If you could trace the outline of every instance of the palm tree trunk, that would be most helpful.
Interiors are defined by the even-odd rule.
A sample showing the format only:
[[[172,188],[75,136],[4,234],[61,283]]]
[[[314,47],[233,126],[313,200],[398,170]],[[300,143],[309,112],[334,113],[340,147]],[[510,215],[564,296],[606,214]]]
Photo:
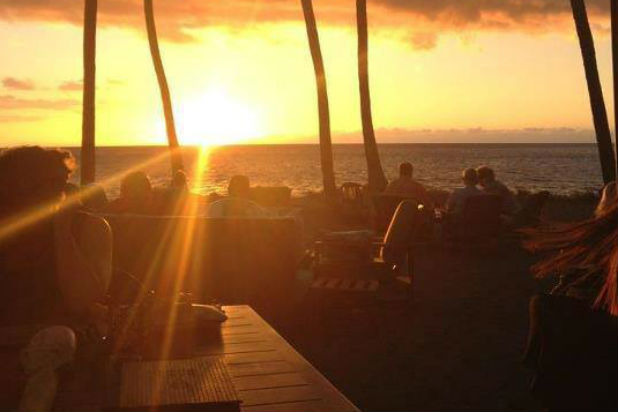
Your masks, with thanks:
[[[614,155],[611,141],[611,137],[605,105],[596,62],[596,57],[593,39],[588,20],[584,0],[571,0],[571,6],[579,40],[585,71],[598,147],[601,164],[602,173],[604,182],[606,183],[614,179],[615,170],[614,161]]]
[[[365,153],[367,162],[369,187],[370,191],[375,192],[379,192],[384,190],[387,184],[380,160],[373,125],[371,107],[369,83],[368,70],[368,38],[366,0],[356,0],[357,14],[358,50],[358,69],[362,124]]]
[[[336,195],[336,188],[333,159],[330,124],[329,104],[324,66],[319,40],[315,17],[312,4],[312,0],[301,0],[305,20],[308,39],[315,72],[318,102],[319,122],[319,133],[321,165],[324,190],[325,195],[329,199],[334,199]]]
[[[184,169],[182,158],[179,148],[175,125],[170,93],[159,49],[154,17],[153,4],[153,0],[144,0],[144,9],[149,43],[151,55],[160,90],[166,126],[166,130],[171,156],[171,160],[172,174],[176,171]]]
[[[95,181],[95,107],[96,43],[97,7],[97,0],[85,0],[84,19],[83,56],[83,91],[82,114],[82,135],[81,158],[80,180],[82,185],[86,185]]]
[[[615,172],[614,179],[618,185],[618,0],[610,0],[611,29],[612,47],[613,84],[614,110],[614,116],[615,126],[614,130],[615,154]],[[618,267],[613,269],[618,271]],[[614,277],[618,276],[615,272]]]

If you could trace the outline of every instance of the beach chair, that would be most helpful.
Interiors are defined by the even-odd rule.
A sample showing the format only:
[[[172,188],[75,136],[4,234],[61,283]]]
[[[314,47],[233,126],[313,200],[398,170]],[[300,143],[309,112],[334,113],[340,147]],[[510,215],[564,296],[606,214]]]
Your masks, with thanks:
[[[366,206],[363,186],[357,183],[351,182],[346,182],[341,185],[339,192],[339,201],[336,205],[336,213],[345,223],[352,224],[365,223],[368,216],[368,210]]]
[[[371,197],[373,210],[372,217],[372,227],[377,234],[381,235],[385,233],[398,206],[403,201],[410,201],[414,202],[418,205],[420,202],[416,199],[408,197],[395,195],[383,194],[378,194]]]
[[[383,244],[381,240],[375,240],[368,231],[366,236],[353,240],[327,234],[321,239],[315,242],[314,257],[314,278],[311,288],[315,290],[322,290],[335,293],[349,293],[357,295],[361,293],[378,294],[385,288],[398,283],[406,293],[401,297],[408,299],[412,297],[412,286],[413,272],[412,259],[408,259],[408,265],[403,271],[387,264],[380,255]]]
[[[479,245],[484,246],[496,240],[501,233],[501,221],[502,199],[496,195],[488,195],[484,194],[470,197],[466,200],[461,214],[455,219],[446,220],[446,238],[447,242],[457,245]]]
[[[340,192],[341,199],[344,204],[348,204],[356,206],[363,206],[363,185],[353,182],[346,182],[341,185]]]
[[[515,219],[515,225],[519,227],[534,227],[539,225],[541,221],[541,216],[544,208],[550,196],[550,192],[546,191],[542,191],[536,193],[530,194],[525,201],[520,212]]]
[[[280,208],[289,207],[291,202],[291,188],[284,186],[257,186],[251,188],[251,199],[258,204],[264,207],[275,208]]]

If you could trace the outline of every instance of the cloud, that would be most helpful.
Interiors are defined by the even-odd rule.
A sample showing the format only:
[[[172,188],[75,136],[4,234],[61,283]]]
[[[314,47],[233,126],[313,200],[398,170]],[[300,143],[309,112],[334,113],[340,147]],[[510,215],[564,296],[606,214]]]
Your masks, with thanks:
[[[572,30],[569,0],[374,0],[369,3],[369,23],[375,28],[397,26],[411,31],[410,39],[415,48],[428,49],[435,46],[437,37],[440,33],[452,31],[481,30],[521,30],[541,32]],[[233,1],[177,0],[167,0],[155,2],[155,14],[158,31],[163,39],[178,42],[194,41],[192,30],[213,26],[223,26],[246,27],[261,23],[302,22],[303,18],[300,2],[296,0],[237,0]],[[83,3],[75,0],[0,0],[0,20],[28,20],[69,23],[79,25],[83,23]],[[99,24],[104,27],[111,26],[135,29],[145,33],[142,0],[107,0],[99,3]],[[314,6],[319,24],[354,25],[355,6],[353,0],[314,0]],[[587,0],[586,4],[591,18],[607,18],[609,11],[609,0]]]
[[[429,50],[435,48],[437,41],[438,37],[436,33],[432,32],[416,32],[411,34],[410,40],[413,47],[418,50]]]
[[[34,83],[30,80],[23,80],[12,77],[5,77],[2,81],[4,88],[11,90],[32,90],[35,88]]]
[[[82,91],[83,87],[83,82],[81,81],[67,81],[65,82],[64,82],[58,86],[58,89],[62,91]]]
[[[42,116],[26,115],[14,115],[10,114],[6,115],[0,114],[0,122],[5,123],[18,123],[38,121],[44,119],[44,117]]]
[[[76,107],[82,103],[80,101],[72,99],[26,99],[20,98],[10,95],[0,95],[0,109],[4,110],[27,109],[59,110],[63,110]]]

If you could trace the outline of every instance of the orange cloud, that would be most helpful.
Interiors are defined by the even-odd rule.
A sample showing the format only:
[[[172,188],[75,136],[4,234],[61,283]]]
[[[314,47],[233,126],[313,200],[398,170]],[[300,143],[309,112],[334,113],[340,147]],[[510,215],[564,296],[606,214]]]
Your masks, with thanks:
[[[499,30],[560,31],[572,28],[570,13],[570,4],[568,0],[486,0],[480,1],[458,0],[369,0],[370,24],[375,27],[396,27],[410,30],[413,46],[421,48],[430,48],[434,46],[436,37],[440,32],[470,30]],[[191,30],[211,26],[248,26],[257,24],[295,21],[302,22],[303,17],[299,0],[236,0],[232,1],[196,0],[159,0],[154,3],[159,31],[165,39],[177,42],[193,41]],[[83,2],[74,0],[0,0],[0,19],[64,22],[82,25]],[[145,31],[143,19],[142,0],[99,0],[99,21],[102,26],[119,26]],[[335,25],[354,24],[355,3],[351,0],[313,0],[319,23]],[[609,0],[588,0],[586,3],[591,16],[607,16],[609,12]]]
[[[34,83],[30,80],[25,80],[19,79],[12,77],[7,77],[2,80],[3,87],[10,90],[34,90]]]
[[[0,109],[4,110],[27,109],[63,110],[76,107],[82,103],[80,101],[72,99],[28,99],[20,98],[10,95],[0,95]]]
[[[58,89],[62,91],[82,91],[83,87],[83,82],[81,81],[66,81],[58,86]]]

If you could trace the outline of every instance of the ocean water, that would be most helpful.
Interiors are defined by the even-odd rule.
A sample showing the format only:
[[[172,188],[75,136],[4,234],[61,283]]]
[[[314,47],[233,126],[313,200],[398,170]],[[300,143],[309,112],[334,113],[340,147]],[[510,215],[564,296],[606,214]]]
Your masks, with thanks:
[[[495,169],[498,178],[513,189],[538,190],[549,190],[554,193],[565,194],[598,190],[602,184],[598,155],[595,144],[386,144],[378,146],[385,173],[389,179],[396,178],[398,165],[401,161],[409,161],[415,166],[414,176],[425,185],[436,188],[449,190],[460,185],[460,172],[467,167],[474,167],[485,164]],[[195,192],[203,194],[214,192],[224,193],[228,179],[234,174],[244,174],[250,177],[252,185],[284,185],[290,187],[296,196],[309,192],[321,190],[321,175],[319,159],[319,147],[315,145],[261,145],[257,146],[231,146],[207,149],[192,147],[183,149],[185,163],[191,186]],[[118,195],[119,180],[127,170],[138,169],[145,171],[154,185],[168,185],[170,175],[169,160],[166,147],[97,147],[97,181],[103,182],[110,196]],[[337,184],[348,181],[366,183],[366,166],[363,145],[334,145],[334,160]],[[79,163],[79,148],[69,148],[76,157]],[[77,181],[78,173],[72,178]]]

